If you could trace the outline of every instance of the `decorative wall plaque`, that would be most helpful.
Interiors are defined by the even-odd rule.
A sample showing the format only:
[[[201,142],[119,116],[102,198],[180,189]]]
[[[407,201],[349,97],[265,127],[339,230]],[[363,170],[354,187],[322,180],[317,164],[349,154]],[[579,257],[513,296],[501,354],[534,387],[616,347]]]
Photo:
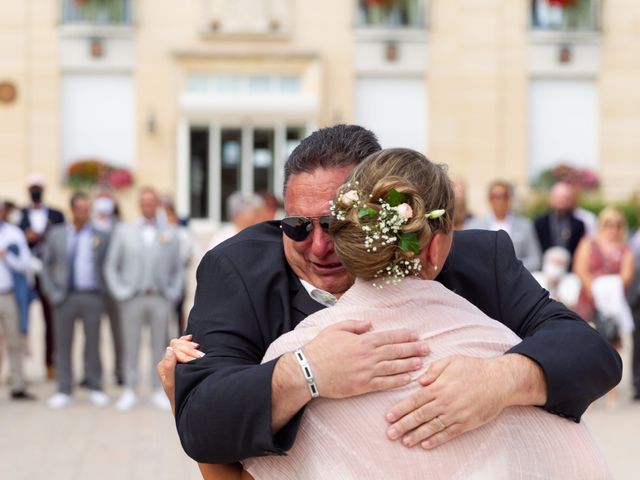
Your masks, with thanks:
[[[0,81],[0,103],[8,103],[6,104],[12,103],[15,99],[17,95],[17,91],[14,83],[9,81]]]

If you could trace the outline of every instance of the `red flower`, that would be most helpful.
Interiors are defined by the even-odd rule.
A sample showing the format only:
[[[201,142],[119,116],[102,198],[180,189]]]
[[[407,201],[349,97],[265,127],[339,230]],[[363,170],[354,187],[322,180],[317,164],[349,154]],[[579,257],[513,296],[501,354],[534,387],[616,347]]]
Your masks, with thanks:
[[[555,5],[559,6],[563,8],[576,6],[578,0],[548,0],[549,5],[553,6]]]

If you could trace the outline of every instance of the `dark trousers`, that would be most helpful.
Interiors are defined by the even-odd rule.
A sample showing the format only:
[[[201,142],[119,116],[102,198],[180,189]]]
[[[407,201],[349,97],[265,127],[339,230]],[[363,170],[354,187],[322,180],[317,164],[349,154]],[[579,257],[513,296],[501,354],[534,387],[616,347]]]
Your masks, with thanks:
[[[40,279],[36,275],[35,289],[42,306],[43,316],[45,324],[45,362],[47,367],[50,367],[54,365],[54,318],[52,307],[47,298],[42,288]]]

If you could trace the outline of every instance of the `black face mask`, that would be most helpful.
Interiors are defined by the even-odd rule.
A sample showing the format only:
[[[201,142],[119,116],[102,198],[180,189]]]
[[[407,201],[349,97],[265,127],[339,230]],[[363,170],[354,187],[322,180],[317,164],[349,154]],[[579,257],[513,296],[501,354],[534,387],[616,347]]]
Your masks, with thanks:
[[[32,202],[37,204],[41,202],[43,193],[42,190],[38,189],[34,189],[30,191],[30,195]]]

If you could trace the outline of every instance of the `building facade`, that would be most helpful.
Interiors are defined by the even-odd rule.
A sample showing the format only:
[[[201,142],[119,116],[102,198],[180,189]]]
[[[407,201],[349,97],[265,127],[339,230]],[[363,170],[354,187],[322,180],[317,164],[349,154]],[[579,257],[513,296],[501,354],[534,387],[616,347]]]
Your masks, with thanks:
[[[640,88],[640,2],[633,0],[328,0],[321,2],[299,0],[25,0],[20,2],[0,1],[0,106],[1,196],[24,200],[24,176],[36,170],[48,179],[51,203],[66,201],[65,174],[68,165],[82,159],[99,159],[132,170],[137,186],[150,185],[175,195],[179,212],[213,225],[226,220],[225,200],[233,190],[282,192],[282,164],[299,140],[314,129],[339,122],[358,123],[375,130],[384,146],[408,146],[425,152],[432,160],[449,164],[451,173],[467,178],[472,204],[484,205],[485,185],[497,176],[523,186],[541,170],[559,162],[595,169],[601,179],[603,196],[612,199],[624,198],[640,188]],[[135,187],[121,194],[125,215],[135,212]]]

